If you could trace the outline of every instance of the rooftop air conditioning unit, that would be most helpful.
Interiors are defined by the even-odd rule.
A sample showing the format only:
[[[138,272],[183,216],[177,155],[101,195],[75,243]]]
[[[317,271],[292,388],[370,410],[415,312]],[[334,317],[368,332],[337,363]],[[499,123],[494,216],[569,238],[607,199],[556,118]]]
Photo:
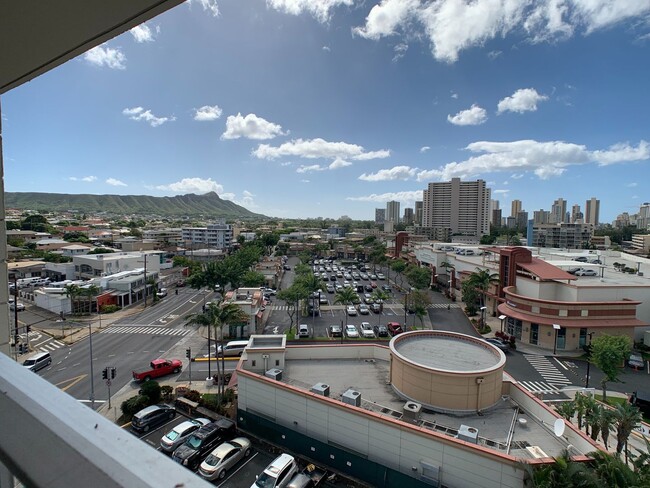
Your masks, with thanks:
[[[422,407],[422,405],[415,402],[409,401],[404,404],[403,409],[403,419],[408,420],[416,421],[419,419]]]
[[[282,375],[283,371],[280,369],[274,368],[266,371],[265,374],[266,377],[279,381],[282,379]]]
[[[348,389],[347,391],[342,394],[342,402],[353,406],[360,407],[361,403],[361,396],[360,392],[352,389]]]
[[[457,438],[474,444],[478,444],[478,429],[465,425],[460,425],[458,432]]]
[[[327,397],[331,396],[330,395],[330,387],[328,384],[322,383],[317,383],[311,387],[310,391],[313,393]]]

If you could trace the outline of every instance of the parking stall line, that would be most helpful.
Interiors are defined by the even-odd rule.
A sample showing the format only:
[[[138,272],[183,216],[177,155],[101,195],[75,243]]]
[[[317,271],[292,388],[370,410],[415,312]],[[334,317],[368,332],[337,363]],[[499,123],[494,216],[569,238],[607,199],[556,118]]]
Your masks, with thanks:
[[[226,478],[223,480],[221,484],[217,485],[217,487],[221,487],[243,468],[253,460],[258,454],[258,452],[256,452],[252,455],[234,471]]]

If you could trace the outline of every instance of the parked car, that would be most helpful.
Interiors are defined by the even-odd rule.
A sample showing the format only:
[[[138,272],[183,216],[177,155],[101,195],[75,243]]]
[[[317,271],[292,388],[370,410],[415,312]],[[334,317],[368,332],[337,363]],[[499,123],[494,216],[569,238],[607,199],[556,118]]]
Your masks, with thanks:
[[[567,269],[567,273],[574,275],[579,271],[583,269],[579,267],[574,267],[572,268]]]
[[[291,269],[292,268],[288,265],[284,265],[283,268],[285,270],[290,271]]]
[[[298,337],[301,338],[308,338],[310,334],[308,325],[306,324],[300,324],[298,328]]]
[[[246,437],[239,437],[227,442],[225,442],[213,450],[201,464],[198,471],[199,475],[207,480],[224,479],[227,470],[232,468],[242,459],[249,456],[251,451],[251,443]]]
[[[330,325],[328,329],[330,337],[342,337],[342,330],[340,326],[338,325]]]
[[[388,337],[389,333],[387,327],[384,325],[375,325],[373,328],[375,336],[378,337]]]
[[[385,275],[382,273],[377,273],[377,279],[381,280],[385,280]]]
[[[173,460],[192,470],[196,470],[200,463],[202,458],[216,446],[226,440],[232,439],[236,432],[235,423],[225,417],[214,422],[209,423],[190,435],[173,453]]]
[[[205,418],[198,418],[185,421],[177,425],[163,436],[160,441],[160,447],[162,451],[170,454],[181,444],[186,440],[188,436],[201,427],[210,423],[210,420]]]
[[[401,326],[398,322],[390,322],[387,324],[387,328],[391,336],[395,336],[399,334],[404,332]]]
[[[370,311],[367,305],[363,304],[360,304],[359,307],[359,313],[363,315],[367,315],[371,312]]]
[[[17,310],[18,311],[24,311],[25,309],[25,305],[21,302],[11,302],[10,305],[10,310],[13,311]]]
[[[382,312],[382,304],[378,302],[374,303],[370,306],[373,312],[378,314]]]
[[[357,311],[355,307],[351,305],[346,307],[348,308],[346,309],[348,316],[357,316]]]
[[[578,276],[598,276],[598,274],[595,270],[589,269],[581,269],[577,271],[576,271],[575,275]]]
[[[631,355],[630,355],[628,360],[628,364],[631,368],[638,369],[643,369],[645,366],[645,361],[641,355],[633,354]]]
[[[152,405],[145,408],[136,413],[132,418],[131,429],[137,432],[147,432],[152,428],[174,418],[176,414],[176,410],[170,406],[161,404],[159,405]]]
[[[583,262],[588,262],[588,258],[585,256],[580,256],[575,258],[574,257],[574,261]]]
[[[166,288],[160,288],[156,294],[157,297],[159,298],[163,298],[167,296],[168,292]]]
[[[375,281],[371,281],[370,283],[371,289],[373,289],[377,288],[377,283]]]
[[[367,322],[362,322],[360,326],[361,334],[362,338],[375,338],[375,334],[371,325]]]
[[[262,473],[256,477],[256,481],[250,488],[285,488],[293,478],[299,471],[299,467],[297,462],[294,457],[288,454],[282,454],[268,465]]]
[[[392,293],[392,289],[389,285],[385,284],[383,285],[382,286],[382,290],[388,293]]]
[[[373,290],[372,286],[369,284],[365,285],[364,286],[364,291],[367,292],[372,292]]]
[[[364,303],[365,303],[369,305],[373,303],[374,301],[371,294],[369,293],[365,293],[364,296]]]
[[[349,338],[358,338],[359,334],[357,328],[352,324],[347,324],[345,328],[346,336]]]
[[[333,284],[328,284],[326,287],[327,292],[329,293],[333,293],[335,292],[335,288]]]
[[[498,348],[504,352],[506,352],[510,350],[511,349],[510,344],[498,338],[486,338],[485,341],[493,345]]]

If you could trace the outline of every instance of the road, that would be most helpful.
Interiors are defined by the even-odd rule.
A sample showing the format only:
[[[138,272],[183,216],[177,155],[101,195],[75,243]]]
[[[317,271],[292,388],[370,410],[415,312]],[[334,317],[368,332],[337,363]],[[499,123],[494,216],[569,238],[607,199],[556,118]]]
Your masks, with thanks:
[[[192,313],[200,312],[204,296],[209,300],[212,295],[204,295],[197,291],[187,289],[177,295],[173,293],[152,306],[145,309],[139,314],[126,317],[70,346],[50,351],[53,359],[52,365],[39,373],[46,379],[79,400],[85,402],[91,402],[91,372],[90,351],[92,342],[92,363],[95,406],[107,400],[108,396],[108,388],[102,378],[102,370],[108,366],[116,368],[116,376],[111,383],[111,391],[114,392],[131,382],[131,370],[145,368],[150,360],[164,355],[175,345],[191,334],[193,330],[184,326],[186,316]],[[92,325],[99,326],[99,322]]]

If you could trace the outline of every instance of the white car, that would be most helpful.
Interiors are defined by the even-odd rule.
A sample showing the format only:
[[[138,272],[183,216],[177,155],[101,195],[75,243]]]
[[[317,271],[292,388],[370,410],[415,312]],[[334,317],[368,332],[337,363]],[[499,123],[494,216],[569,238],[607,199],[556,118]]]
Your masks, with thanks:
[[[361,334],[363,338],[375,338],[375,335],[372,326],[367,322],[362,322],[360,327],[361,331]]]
[[[385,280],[385,275],[382,273],[377,273],[377,279],[381,280]]]
[[[357,311],[355,307],[350,305],[351,306],[347,306],[347,312],[348,316],[357,316]]]
[[[360,304],[359,307],[359,313],[364,315],[368,315],[369,314],[369,310],[368,306],[364,304]]]
[[[348,324],[345,328],[345,332],[347,337],[350,338],[358,338],[359,334],[356,327],[352,324]]]
[[[575,272],[575,276],[598,276],[598,274],[595,270],[589,269],[581,269]]]
[[[176,426],[162,437],[160,441],[160,448],[165,452],[170,454],[188,438],[190,434],[197,430],[201,427],[210,423],[210,420],[206,418],[199,418],[197,419],[184,421]]]
[[[247,438],[239,437],[230,441],[225,442],[213,450],[210,454],[201,464],[198,471],[199,475],[207,480],[224,479],[226,471],[236,465],[242,459],[249,456],[251,451],[251,443]]]

